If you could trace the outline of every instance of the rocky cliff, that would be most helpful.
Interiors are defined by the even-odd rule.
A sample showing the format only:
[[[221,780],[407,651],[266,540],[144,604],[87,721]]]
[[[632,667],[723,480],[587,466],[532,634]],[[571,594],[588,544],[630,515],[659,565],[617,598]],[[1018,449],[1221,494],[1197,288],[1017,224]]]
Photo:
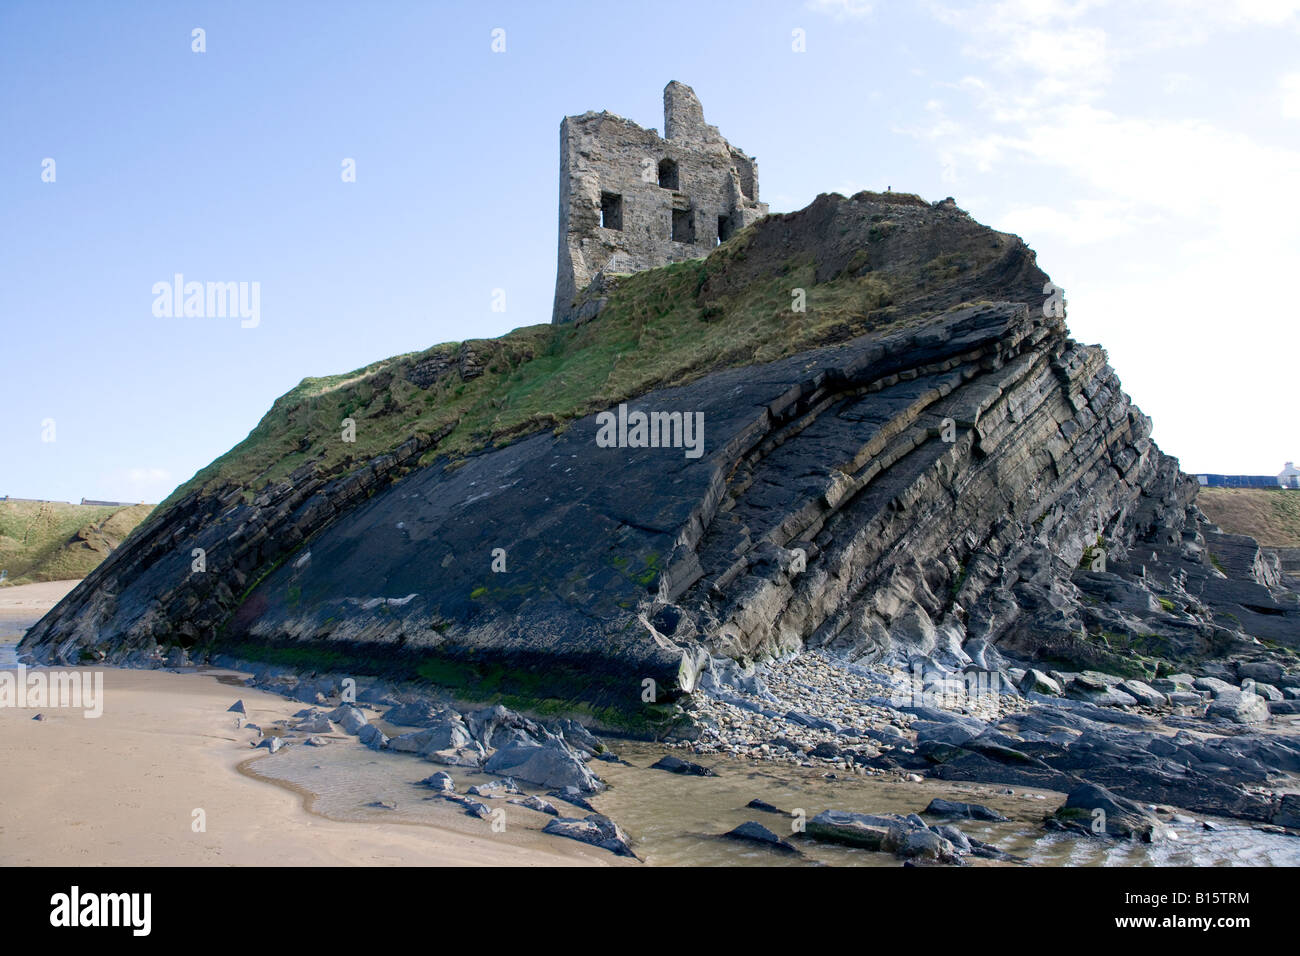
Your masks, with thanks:
[[[40,661],[142,663],[225,654],[319,672],[376,674],[446,687],[463,697],[626,714],[694,690],[710,655],[762,660],[813,647],[855,660],[893,656],[998,672],[1008,660],[1153,678],[1215,655],[1255,660],[1300,646],[1300,601],[1252,539],[1218,533],[1196,507],[1197,484],[1151,442],[1151,425],[1124,393],[1101,348],[1073,342],[1062,318],[1044,307],[1046,276],[1021,240],[978,225],[952,203],[866,193],[823,196],[802,212],[765,218],[709,255],[603,286],[583,326],[522,329],[499,340],[444,346],[301,387],[282,399],[247,441],[191,481],[26,636],[21,648]],[[637,412],[703,417],[703,450],[598,442],[606,411],[624,402],[629,422]],[[354,418],[356,442],[340,440],[339,420]]]

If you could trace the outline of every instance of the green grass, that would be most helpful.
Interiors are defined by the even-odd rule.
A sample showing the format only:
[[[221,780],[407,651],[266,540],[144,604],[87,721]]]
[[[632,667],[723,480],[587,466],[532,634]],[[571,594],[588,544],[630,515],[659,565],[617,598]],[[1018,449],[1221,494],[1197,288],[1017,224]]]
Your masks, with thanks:
[[[114,550],[153,509],[153,505],[117,506],[94,506],[55,502],[2,501],[0,505],[0,569],[8,572],[3,586],[83,578]]]

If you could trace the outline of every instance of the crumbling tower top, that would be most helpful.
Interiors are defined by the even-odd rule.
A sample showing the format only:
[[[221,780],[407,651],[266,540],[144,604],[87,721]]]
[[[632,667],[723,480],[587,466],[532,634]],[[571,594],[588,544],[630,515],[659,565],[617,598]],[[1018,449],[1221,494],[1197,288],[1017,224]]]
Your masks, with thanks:
[[[767,205],[759,202],[757,160],[729,144],[716,128],[705,123],[701,102],[690,87],[674,80],[664,88],[664,137],[614,114],[590,112],[565,118],[561,125],[561,156],[558,265],[553,322],[588,318],[593,303],[579,301],[582,292],[603,274],[634,272],[708,254],[716,245],[767,213]]]
[[[702,134],[709,130],[720,139],[716,128],[705,125],[702,105],[693,90],[688,86],[677,81],[672,81],[665,87],[663,95],[665,136],[668,140],[685,144],[701,141],[705,138]]]

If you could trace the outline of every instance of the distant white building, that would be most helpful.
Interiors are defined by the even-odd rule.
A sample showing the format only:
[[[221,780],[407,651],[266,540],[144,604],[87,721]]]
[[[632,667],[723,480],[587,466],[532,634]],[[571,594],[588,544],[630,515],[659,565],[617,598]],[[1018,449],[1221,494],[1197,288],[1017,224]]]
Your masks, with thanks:
[[[1300,469],[1296,468],[1294,462],[1288,461],[1283,470],[1278,476],[1278,482],[1283,488],[1294,489],[1300,489]]]

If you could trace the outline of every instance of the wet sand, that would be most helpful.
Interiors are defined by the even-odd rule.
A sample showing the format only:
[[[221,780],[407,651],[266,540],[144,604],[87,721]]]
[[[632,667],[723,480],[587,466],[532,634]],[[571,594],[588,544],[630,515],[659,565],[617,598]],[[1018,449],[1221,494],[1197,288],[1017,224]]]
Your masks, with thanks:
[[[0,708],[0,865],[479,865],[492,866],[609,864],[615,859],[604,851],[518,827],[494,834],[488,821],[449,819],[449,827],[388,822],[339,822],[308,811],[309,794],[259,781],[237,770],[244,763],[254,772],[259,762],[282,757],[250,749],[251,731],[235,729],[235,716],[225,711],[235,699],[244,699],[249,721],[266,726],[303,706],[268,693],[221,684],[212,675],[104,669],[104,716],[89,720],[76,710],[44,709],[44,721],[33,721],[36,709]],[[195,808],[206,813],[206,833],[192,830]],[[320,750],[364,747],[350,737]],[[424,776],[438,768],[423,763]]]
[[[220,682],[213,673],[178,673],[103,668],[104,715],[88,719],[77,709],[0,707],[0,865],[470,865],[501,866],[606,865],[615,861],[607,852],[519,827],[495,834],[486,821],[464,819],[448,804],[445,819],[429,818],[414,826],[383,819],[382,811],[335,821],[309,809],[316,796],[300,788],[268,783],[256,773],[261,761],[283,757],[249,747],[253,732],[236,729],[236,716],[225,711],[237,698],[244,701],[250,721],[265,727],[298,711],[303,705],[268,693]],[[0,660],[13,665],[14,641],[79,582],[66,580],[0,589]],[[205,811],[206,832],[193,831],[195,808]],[[358,746],[351,738],[333,744],[341,750]],[[423,776],[438,768],[423,763]]]
[[[24,632],[78,584],[80,580],[67,580],[6,587],[0,587],[0,642],[17,642]]]

